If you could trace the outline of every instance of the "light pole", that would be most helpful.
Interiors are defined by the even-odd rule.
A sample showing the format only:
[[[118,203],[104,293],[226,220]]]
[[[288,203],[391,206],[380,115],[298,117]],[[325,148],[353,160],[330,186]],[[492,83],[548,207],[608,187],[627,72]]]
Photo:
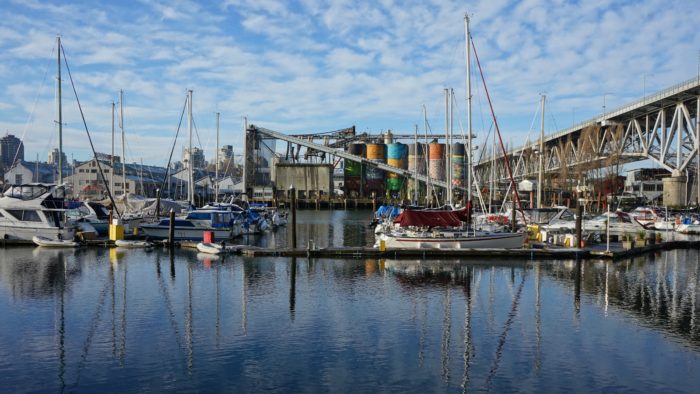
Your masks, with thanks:
[[[655,74],[648,73],[644,73],[643,76],[643,98],[646,98],[646,77],[648,76],[652,76]]]

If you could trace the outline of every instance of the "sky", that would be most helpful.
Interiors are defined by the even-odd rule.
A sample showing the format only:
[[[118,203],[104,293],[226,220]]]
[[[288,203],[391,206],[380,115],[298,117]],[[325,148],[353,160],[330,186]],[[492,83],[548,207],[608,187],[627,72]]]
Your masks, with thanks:
[[[423,133],[423,105],[433,132],[444,133],[444,88],[455,89],[455,133],[466,127],[466,76],[464,14],[470,14],[472,36],[505,142],[517,146],[539,134],[538,111],[541,93],[547,96],[545,128],[548,134],[601,114],[604,102],[608,110],[696,76],[700,59],[700,31],[691,15],[697,12],[697,1],[642,0],[626,1],[501,0],[469,1],[238,0],[212,1],[170,0],[74,1],[2,0],[0,7],[0,53],[0,133],[16,135],[25,141],[25,160],[44,159],[58,143],[56,100],[56,35],[60,35],[80,103],[96,149],[100,152],[111,151],[112,102],[119,104],[119,89],[123,89],[126,161],[165,166],[168,159],[188,89],[193,89],[194,142],[211,159],[215,149],[215,112],[220,112],[220,144],[233,144],[236,155],[242,153],[244,116],[253,124],[284,133],[326,132],[355,125],[359,132],[379,133],[388,130],[411,134],[417,123]],[[78,160],[86,160],[92,154],[65,66],[62,77],[64,152]],[[492,123],[477,68],[472,65],[473,129],[482,141]],[[187,132],[184,121],[174,157],[180,159]],[[117,137],[116,153],[122,150]]]

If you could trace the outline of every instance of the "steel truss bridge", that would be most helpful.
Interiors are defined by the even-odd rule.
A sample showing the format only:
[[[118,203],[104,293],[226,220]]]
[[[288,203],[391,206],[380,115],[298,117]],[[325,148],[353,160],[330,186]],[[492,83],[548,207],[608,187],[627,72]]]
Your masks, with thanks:
[[[561,173],[565,165],[569,175],[578,170],[591,170],[648,159],[677,176],[685,174],[686,170],[694,172],[698,153],[700,138],[697,116],[700,112],[700,78],[695,78],[613,110],[595,118],[544,137],[544,174]],[[538,139],[509,151],[507,156],[516,179],[538,176],[540,143]],[[498,155],[483,159],[474,166],[475,182],[493,179],[502,183],[509,179],[503,155]]]

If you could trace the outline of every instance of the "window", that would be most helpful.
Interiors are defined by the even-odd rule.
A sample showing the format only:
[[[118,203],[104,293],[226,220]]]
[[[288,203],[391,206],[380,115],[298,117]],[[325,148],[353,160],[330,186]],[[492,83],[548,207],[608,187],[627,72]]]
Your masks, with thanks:
[[[16,219],[20,221],[41,222],[41,219],[36,211],[32,210],[6,210],[6,212]]]
[[[91,173],[97,173],[97,169],[93,169],[92,168]]]
[[[15,184],[22,184],[22,174],[15,174]]]

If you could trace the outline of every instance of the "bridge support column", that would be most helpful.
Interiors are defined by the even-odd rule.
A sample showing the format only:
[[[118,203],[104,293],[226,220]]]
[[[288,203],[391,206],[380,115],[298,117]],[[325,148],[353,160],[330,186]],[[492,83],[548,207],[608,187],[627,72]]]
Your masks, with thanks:
[[[665,178],[663,178],[663,206],[681,206],[686,204],[686,177],[679,175],[678,176],[674,170],[674,176]]]

